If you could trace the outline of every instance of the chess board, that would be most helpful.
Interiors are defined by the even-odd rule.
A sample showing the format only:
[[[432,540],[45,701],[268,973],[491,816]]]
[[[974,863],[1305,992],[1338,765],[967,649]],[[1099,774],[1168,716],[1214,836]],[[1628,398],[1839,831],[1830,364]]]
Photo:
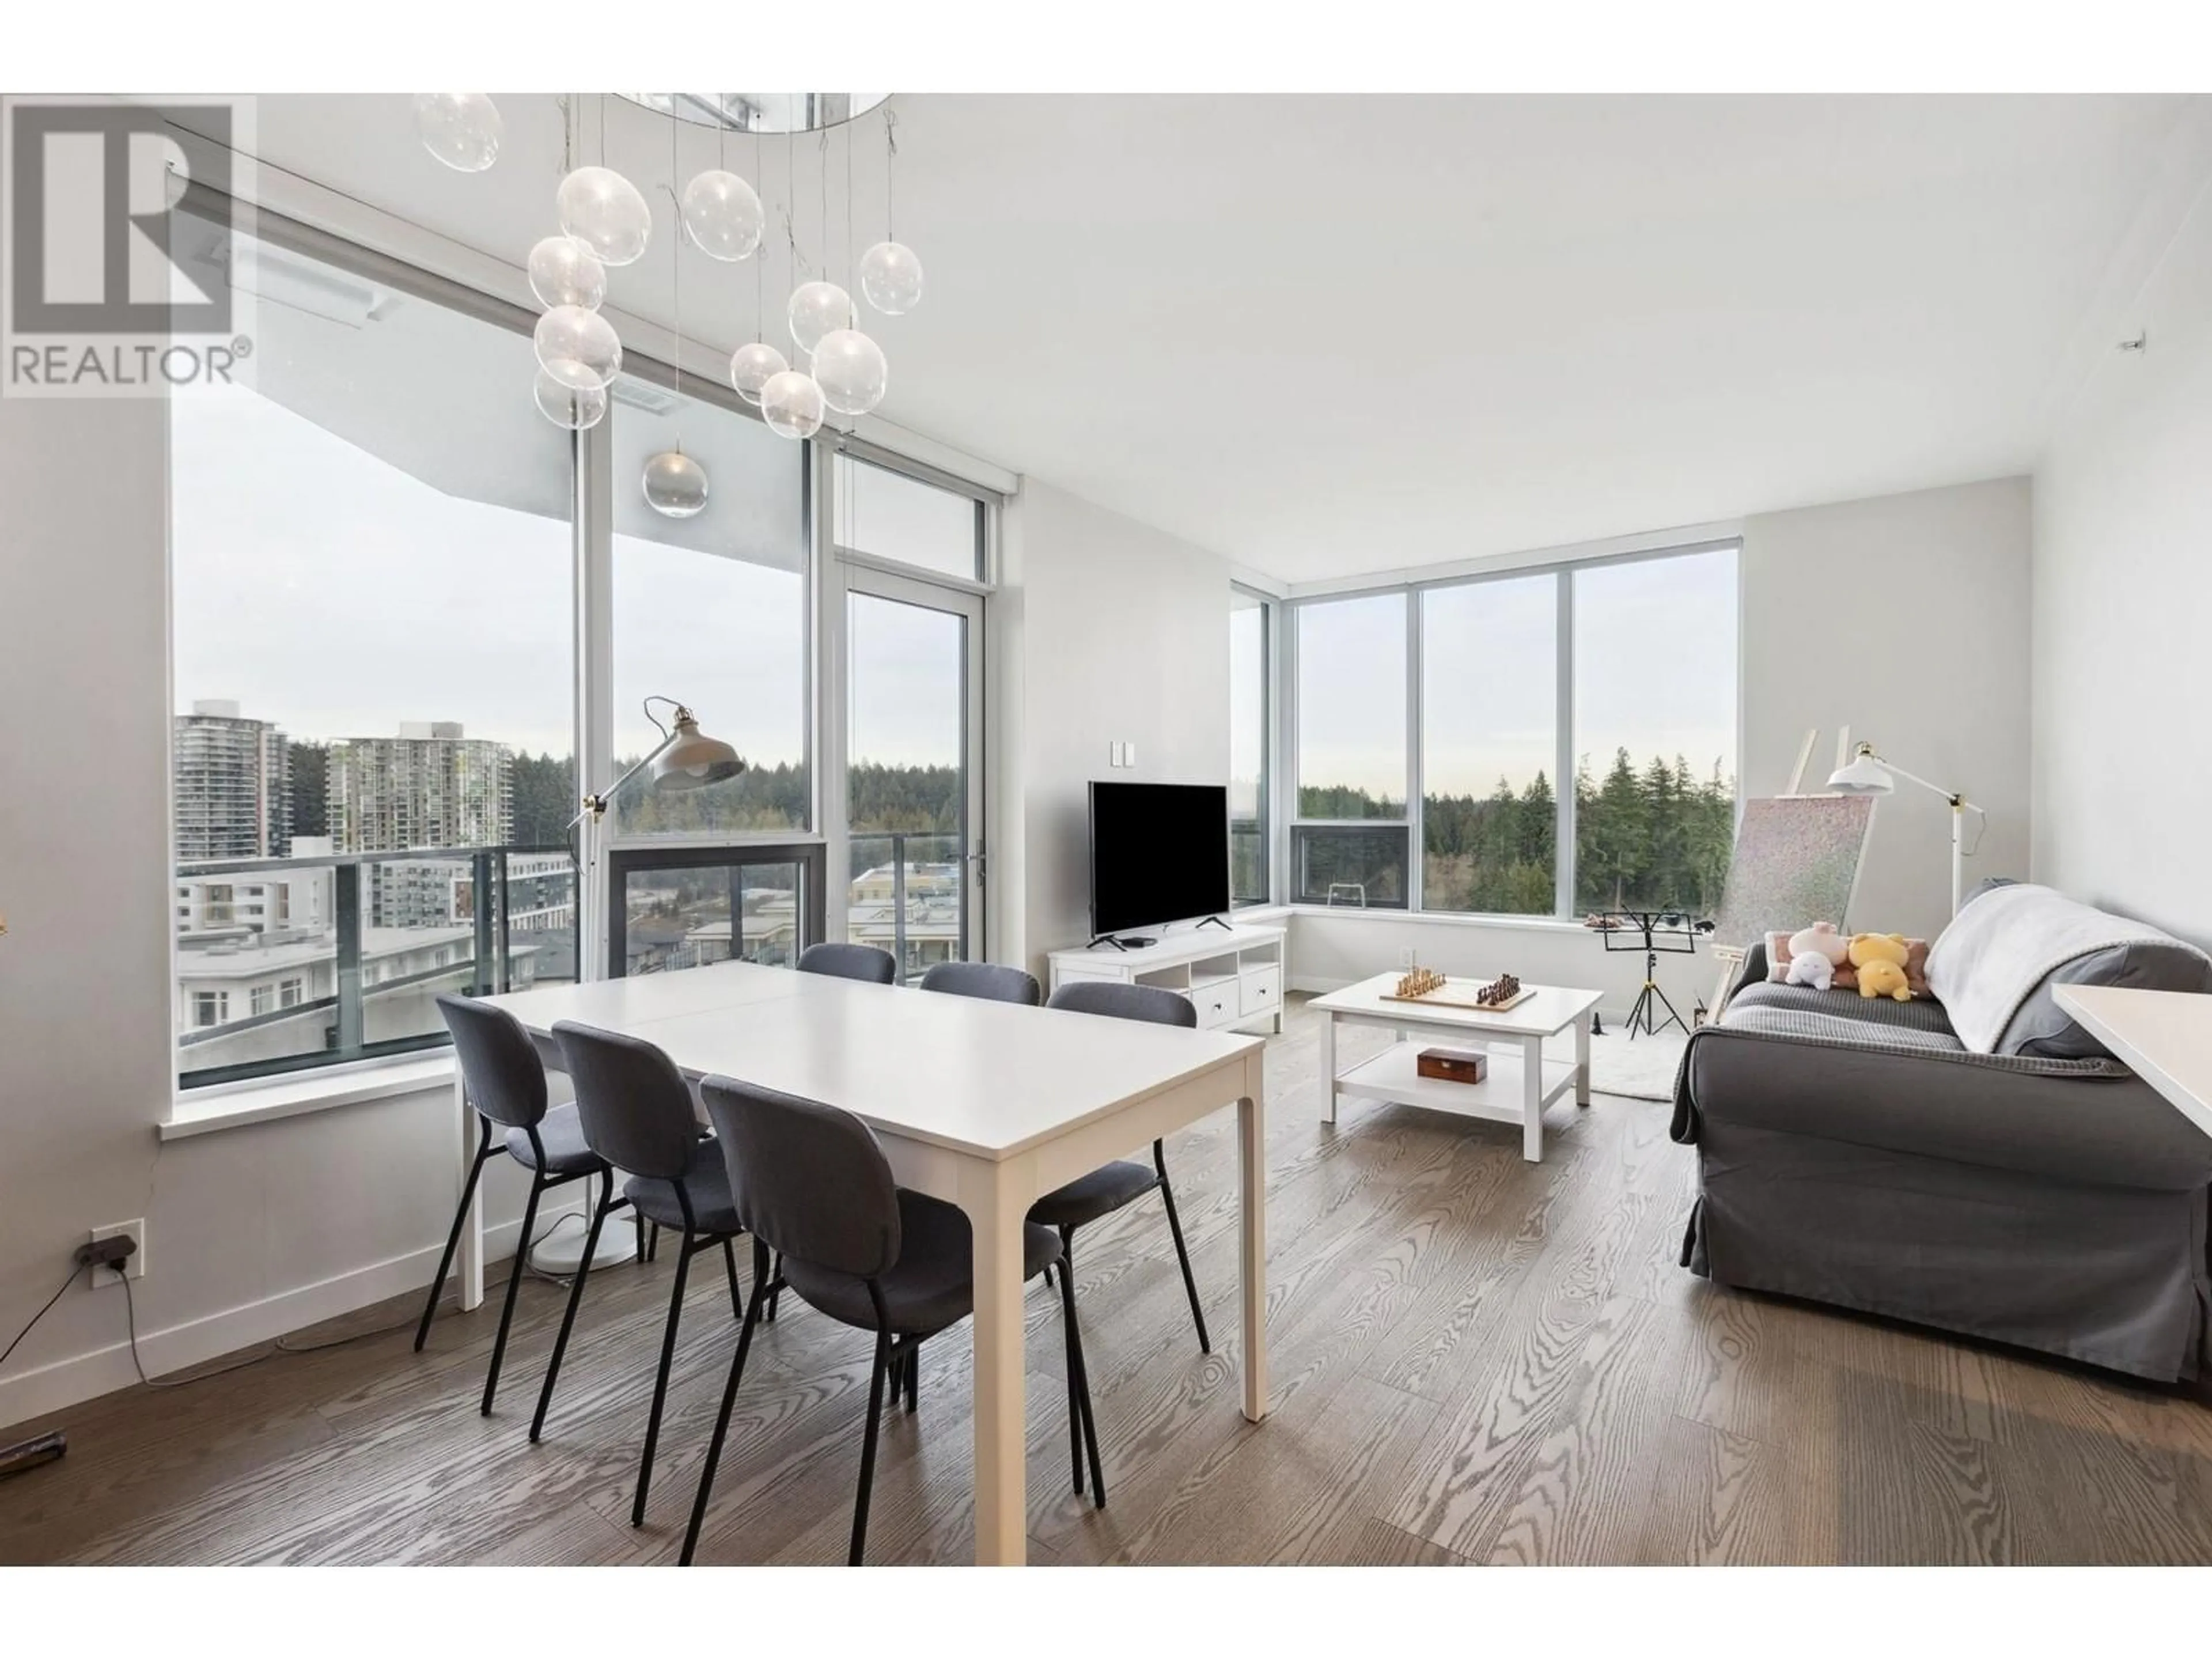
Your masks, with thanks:
[[[1512,1009],[1536,994],[1537,988],[1524,985],[1516,994],[1502,1002],[1483,1004],[1475,1001],[1476,993],[1488,981],[1448,979],[1443,985],[1416,996],[1401,996],[1390,992],[1382,994],[1381,1000],[1455,1008],[1486,1013],[1498,1013]]]

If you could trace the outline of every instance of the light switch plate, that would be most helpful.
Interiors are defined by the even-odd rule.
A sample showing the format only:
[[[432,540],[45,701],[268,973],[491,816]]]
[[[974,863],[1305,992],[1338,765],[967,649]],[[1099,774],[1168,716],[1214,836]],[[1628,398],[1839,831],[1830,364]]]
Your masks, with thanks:
[[[1137,765],[1136,746],[1133,742],[1123,744],[1124,757],[1123,764],[1127,767],[1133,768]]]

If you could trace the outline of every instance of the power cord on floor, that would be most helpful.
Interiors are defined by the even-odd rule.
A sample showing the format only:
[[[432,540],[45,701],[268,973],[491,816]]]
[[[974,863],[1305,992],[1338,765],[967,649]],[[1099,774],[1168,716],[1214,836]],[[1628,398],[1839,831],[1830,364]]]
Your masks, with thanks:
[[[180,1388],[233,1373],[283,1354],[307,1354],[338,1347],[411,1328],[417,1323],[417,1316],[410,1315],[395,1322],[313,1343],[294,1343],[280,1338],[228,1364],[178,1377],[149,1378],[142,1364],[135,1322],[135,1299],[125,1263],[108,1264],[119,1276],[126,1297],[126,1321],[132,1364],[142,1385],[159,1389]],[[557,1217],[528,1244],[521,1257],[526,1269],[529,1253],[546,1241],[562,1223],[577,1218],[574,1212]],[[74,1280],[74,1273],[46,1306],[49,1310]],[[27,1324],[6,1352],[10,1352],[30,1328]],[[47,1309],[42,1309],[30,1323],[35,1324]],[[7,1353],[0,1352],[0,1361],[4,1361]]]
[[[80,1267],[73,1266],[71,1272],[62,1282],[54,1293],[19,1331],[4,1349],[0,1351],[0,1367],[3,1365],[27,1334],[52,1309],[76,1280]]]

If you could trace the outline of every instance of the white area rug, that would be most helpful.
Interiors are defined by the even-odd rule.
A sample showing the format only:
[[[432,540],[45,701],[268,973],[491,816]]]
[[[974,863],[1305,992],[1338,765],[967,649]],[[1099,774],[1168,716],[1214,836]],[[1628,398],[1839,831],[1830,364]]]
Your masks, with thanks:
[[[1609,1023],[1604,1036],[1591,1039],[1591,1085],[1594,1091],[1646,1100],[1671,1101],[1676,1076],[1688,1037],[1679,1030],[1669,1029],[1656,1036],[1640,1034],[1632,1038]]]

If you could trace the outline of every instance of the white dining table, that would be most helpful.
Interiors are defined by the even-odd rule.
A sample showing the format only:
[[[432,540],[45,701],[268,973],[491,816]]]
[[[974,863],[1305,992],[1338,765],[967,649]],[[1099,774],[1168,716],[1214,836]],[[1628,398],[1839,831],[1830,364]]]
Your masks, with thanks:
[[[1026,1558],[1023,1221],[1041,1194],[1235,1102],[1238,1111],[1243,1414],[1256,1423],[1267,1413],[1263,1040],[1256,1036],[1168,1026],[976,1000],[733,962],[679,973],[543,987],[487,999],[544,1039],[556,1022],[573,1021],[637,1036],[662,1048],[689,1080],[720,1074],[848,1109],[872,1127],[900,1183],[957,1205],[973,1224],[975,1534],[980,1564],[1021,1564]],[[466,1308],[483,1298],[483,1240],[480,1196],[462,1233],[461,1299]],[[477,1149],[477,1122],[457,1075],[456,1194]]]

